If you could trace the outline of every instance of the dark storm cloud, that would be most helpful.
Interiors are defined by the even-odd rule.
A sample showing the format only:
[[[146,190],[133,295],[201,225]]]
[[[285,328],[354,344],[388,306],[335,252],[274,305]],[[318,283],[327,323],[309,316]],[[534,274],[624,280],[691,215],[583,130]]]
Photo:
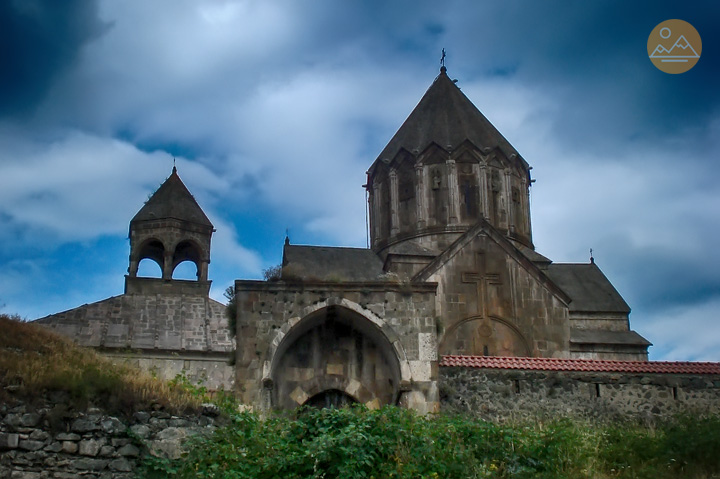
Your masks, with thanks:
[[[716,86],[720,71],[717,52],[720,42],[717,22],[720,17],[720,5],[716,2],[631,2],[615,1],[593,2],[536,2],[516,1],[479,6],[477,14],[448,19],[449,38],[461,57],[482,59],[472,63],[471,75],[507,75],[551,97],[561,114],[552,118],[554,131],[568,139],[574,147],[598,151],[620,141],[657,141],[680,130],[705,127],[717,111],[720,98]],[[668,75],[654,68],[647,57],[647,39],[651,30],[660,22],[672,18],[684,19],[694,25],[702,37],[703,51],[700,61],[691,71],[681,75]],[[495,20],[468,36],[470,22],[475,22],[481,13]]]
[[[74,63],[84,44],[101,35],[108,27],[98,20],[96,2],[81,0],[56,1],[50,0],[10,0],[0,2],[0,85],[0,117],[30,112],[41,102],[57,76]]]

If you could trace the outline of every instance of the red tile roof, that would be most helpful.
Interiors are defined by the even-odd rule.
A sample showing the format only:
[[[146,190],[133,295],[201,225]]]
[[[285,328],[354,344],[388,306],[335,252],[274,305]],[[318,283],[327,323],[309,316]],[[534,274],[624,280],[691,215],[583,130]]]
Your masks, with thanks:
[[[451,367],[461,367],[495,369],[537,370],[554,371],[618,372],[629,373],[664,373],[687,374],[720,374],[720,363],[712,362],[681,362],[659,361],[629,361],[607,360],[570,359],[515,357],[469,356],[446,355],[441,358],[440,366]]]

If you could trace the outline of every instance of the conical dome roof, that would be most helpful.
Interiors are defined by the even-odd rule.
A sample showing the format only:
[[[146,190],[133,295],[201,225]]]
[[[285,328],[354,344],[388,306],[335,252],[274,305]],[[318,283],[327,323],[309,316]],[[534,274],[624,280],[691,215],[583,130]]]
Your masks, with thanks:
[[[433,142],[445,150],[453,150],[467,140],[480,149],[491,148],[498,148],[508,157],[519,154],[490,122],[462,92],[448,76],[444,66],[441,71],[415,108],[378,157],[378,160],[392,160],[402,148],[410,152],[421,152]]]
[[[171,218],[213,228],[212,224],[182,181],[177,173],[177,169],[173,167],[172,173],[155,192],[130,222],[131,224],[136,222]]]

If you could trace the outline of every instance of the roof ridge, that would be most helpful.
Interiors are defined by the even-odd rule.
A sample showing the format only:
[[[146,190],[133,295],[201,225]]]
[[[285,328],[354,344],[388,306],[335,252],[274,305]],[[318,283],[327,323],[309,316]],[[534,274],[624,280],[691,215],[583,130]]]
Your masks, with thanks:
[[[570,358],[507,357],[491,356],[476,356],[446,355],[441,358],[440,366],[451,367],[463,367],[493,369],[510,369],[603,372],[667,373],[702,374],[720,374],[720,362],[664,361],[634,361]]]

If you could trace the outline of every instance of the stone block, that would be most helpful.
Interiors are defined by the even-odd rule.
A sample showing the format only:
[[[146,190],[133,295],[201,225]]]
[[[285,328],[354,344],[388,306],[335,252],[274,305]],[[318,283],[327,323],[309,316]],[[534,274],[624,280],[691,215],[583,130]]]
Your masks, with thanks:
[[[127,444],[123,446],[117,451],[120,456],[127,457],[138,457],[140,453],[140,451],[137,447],[132,444]]]
[[[42,473],[38,472],[26,471],[12,471],[9,477],[11,479],[42,479],[43,477]]]
[[[409,361],[410,369],[413,381],[419,382],[430,381],[431,379],[431,363],[428,361]]]
[[[430,333],[418,333],[418,349],[419,351],[418,355],[420,360],[425,361],[433,361],[437,360],[437,346],[434,334]]]
[[[71,428],[72,431],[78,433],[83,433],[95,431],[99,430],[100,428],[98,421],[90,418],[78,418],[72,423]]]
[[[33,427],[37,426],[40,421],[41,417],[38,413],[26,413],[21,416],[20,421],[20,425],[24,427]]]
[[[80,441],[79,446],[79,454],[85,456],[90,456],[92,457],[97,456],[101,448],[104,444],[104,440],[89,439]]]
[[[98,459],[82,458],[74,460],[71,464],[73,469],[80,471],[100,471],[106,468],[110,460],[104,459]]]
[[[19,441],[19,435],[16,433],[0,433],[0,450],[5,450],[14,449],[18,447]]]
[[[57,441],[52,443],[44,448],[44,451],[53,453],[57,453],[62,451],[62,443]]]
[[[151,433],[151,432],[150,428],[146,425],[142,424],[137,424],[130,427],[130,429],[131,433],[139,437],[144,439],[149,437]]]
[[[37,451],[43,448],[46,444],[42,441],[28,440],[19,440],[18,448],[23,450],[30,451]]]
[[[132,471],[133,467],[132,463],[125,458],[119,458],[111,461],[108,466],[111,470],[124,472],[128,472]]]
[[[73,454],[77,453],[78,449],[78,445],[76,442],[70,441],[63,441],[62,444],[62,451],[65,453],[69,454]]]

